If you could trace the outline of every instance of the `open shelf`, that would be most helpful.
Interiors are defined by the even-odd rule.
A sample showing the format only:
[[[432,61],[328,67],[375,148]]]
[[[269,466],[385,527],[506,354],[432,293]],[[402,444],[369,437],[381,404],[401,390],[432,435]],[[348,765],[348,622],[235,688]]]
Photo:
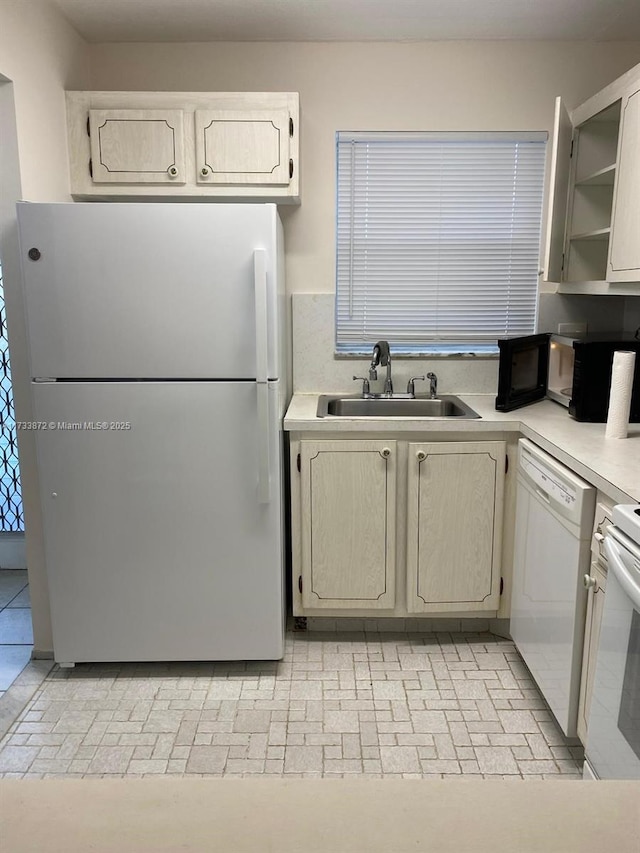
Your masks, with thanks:
[[[585,280],[581,281],[565,281],[557,284],[556,292],[563,294],[582,295],[635,296],[640,297],[640,284],[636,283],[612,283],[601,280]]]
[[[604,241],[608,240],[611,231],[610,226],[606,228],[596,229],[572,235],[570,239],[573,241]]]
[[[613,186],[615,178],[616,163],[612,163],[584,177],[580,180],[576,181],[576,186]]]
[[[616,163],[620,118],[621,101],[617,101],[612,105],[586,121],[577,127],[576,149],[573,154],[576,158],[575,185],[581,184],[592,185],[613,184],[614,174],[608,175],[609,169],[615,173],[615,168],[612,164]]]

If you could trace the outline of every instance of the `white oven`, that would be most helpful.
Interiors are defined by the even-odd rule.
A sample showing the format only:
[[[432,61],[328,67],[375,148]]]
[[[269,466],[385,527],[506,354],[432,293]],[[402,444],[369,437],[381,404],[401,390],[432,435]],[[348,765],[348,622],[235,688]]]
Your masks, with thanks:
[[[609,567],[598,648],[595,677],[589,717],[586,750],[587,776],[590,772],[598,779],[640,779],[640,505],[620,505],[613,509],[613,525],[608,528],[604,543]]]

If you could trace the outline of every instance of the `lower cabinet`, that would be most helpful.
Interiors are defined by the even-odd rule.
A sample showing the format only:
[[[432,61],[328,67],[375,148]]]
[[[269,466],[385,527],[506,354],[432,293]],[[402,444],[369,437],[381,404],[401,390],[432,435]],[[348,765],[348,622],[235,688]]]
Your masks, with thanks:
[[[410,444],[408,456],[407,573],[407,611],[417,613],[497,609],[499,603],[503,496],[505,469],[505,442],[473,442]]]
[[[582,743],[586,745],[587,728],[595,673],[597,653],[604,602],[607,574],[599,563],[592,563],[590,575],[585,578],[589,589],[585,627],[580,691],[578,709],[577,734]]]
[[[395,603],[396,441],[303,441],[300,450],[302,563],[300,578],[303,606],[307,608],[361,608],[370,609],[393,608]]]
[[[355,611],[362,615],[408,615],[498,611],[499,606],[506,443],[498,441],[412,443],[407,441],[355,439],[302,440],[295,446],[292,469],[293,549],[294,614]]]

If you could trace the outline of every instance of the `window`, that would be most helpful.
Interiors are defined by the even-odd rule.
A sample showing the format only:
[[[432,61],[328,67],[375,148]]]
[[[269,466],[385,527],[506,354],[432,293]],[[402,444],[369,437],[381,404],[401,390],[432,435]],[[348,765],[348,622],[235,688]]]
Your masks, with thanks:
[[[338,132],[337,137],[337,243],[336,344],[338,353],[366,353],[377,339],[387,339],[397,353],[494,353],[497,337],[532,333],[535,326],[546,133],[506,133]]]
[[[24,532],[23,511],[16,431],[7,332],[2,267],[0,263],[0,532]]]

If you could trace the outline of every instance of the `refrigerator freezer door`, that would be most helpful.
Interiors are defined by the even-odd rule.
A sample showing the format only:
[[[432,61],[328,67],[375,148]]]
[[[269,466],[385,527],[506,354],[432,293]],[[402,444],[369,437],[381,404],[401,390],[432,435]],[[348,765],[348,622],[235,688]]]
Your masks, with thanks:
[[[276,347],[279,340],[277,294],[280,274],[277,249],[278,216],[274,205],[133,203],[123,204],[18,204],[18,210],[32,378],[176,378],[257,379],[256,339],[267,339],[268,354],[266,372],[269,379],[280,378]],[[256,329],[256,322],[264,313],[256,310],[256,286],[268,288],[264,302],[267,330]]]
[[[283,655],[284,611],[280,460],[280,439],[277,416],[277,383],[268,383],[270,419],[269,471],[270,501],[261,500],[258,472],[261,447],[257,416],[258,396],[256,383],[154,383],[34,383],[37,419],[52,426],[36,433],[55,656],[61,662],[147,660],[279,659]]]

